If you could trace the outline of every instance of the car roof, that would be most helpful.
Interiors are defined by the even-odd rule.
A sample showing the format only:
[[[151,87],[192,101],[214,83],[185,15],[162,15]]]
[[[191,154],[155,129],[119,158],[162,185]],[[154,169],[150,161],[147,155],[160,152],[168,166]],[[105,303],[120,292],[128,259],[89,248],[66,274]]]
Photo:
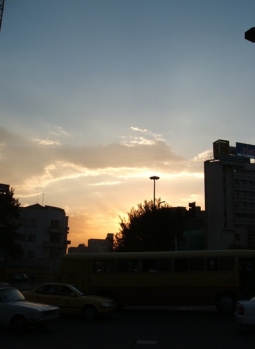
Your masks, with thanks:
[[[48,285],[61,285],[70,286],[74,286],[72,284],[68,284],[64,282],[43,282],[39,285],[37,286]]]
[[[51,283],[43,283],[37,286],[40,287],[38,286],[49,285],[58,285],[69,286],[73,286],[74,288],[74,285],[65,283],[53,282],[49,282]]]
[[[9,286],[8,288],[8,286],[6,287],[1,287],[0,285],[0,290],[11,289],[12,289],[14,288]]]

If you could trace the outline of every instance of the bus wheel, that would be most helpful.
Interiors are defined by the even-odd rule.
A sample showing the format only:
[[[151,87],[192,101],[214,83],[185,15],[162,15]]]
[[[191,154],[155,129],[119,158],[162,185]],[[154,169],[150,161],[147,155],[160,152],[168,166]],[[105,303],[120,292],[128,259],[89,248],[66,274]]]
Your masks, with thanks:
[[[234,295],[233,294],[229,294],[225,293],[227,294],[222,294],[217,296],[215,303],[217,310],[224,313],[228,313],[233,312],[235,308],[235,304],[236,300]]]
[[[82,314],[83,318],[85,318],[87,320],[92,320],[96,318],[97,316],[97,309],[92,305],[87,305],[82,308]]]

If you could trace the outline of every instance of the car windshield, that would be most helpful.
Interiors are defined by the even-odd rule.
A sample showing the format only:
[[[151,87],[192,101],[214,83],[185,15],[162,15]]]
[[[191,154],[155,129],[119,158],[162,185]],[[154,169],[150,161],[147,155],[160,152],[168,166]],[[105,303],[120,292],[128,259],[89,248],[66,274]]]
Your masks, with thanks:
[[[25,297],[21,294],[19,290],[14,288],[8,288],[0,290],[0,294],[4,302],[8,302],[23,301],[25,300]]]

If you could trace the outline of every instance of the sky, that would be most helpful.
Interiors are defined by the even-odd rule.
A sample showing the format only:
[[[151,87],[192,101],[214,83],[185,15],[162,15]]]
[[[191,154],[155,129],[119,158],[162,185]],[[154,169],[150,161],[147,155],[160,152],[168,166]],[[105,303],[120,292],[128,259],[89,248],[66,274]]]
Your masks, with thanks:
[[[255,122],[255,45],[244,39],[244,32],[255,25],[255,2],[250,0],[96,0],[6,0],[0,35],[0,183],[10,184],[22,207],[36,203],[63,208],[69,217],[71,247],[86,243],[91,238],[105,239],[108,233],[118,233],[120,220],[134,207],[146,200],[153,200],[154,190],[150,176],[160,176],[155,185],[155,197],[171,206],[186,206],[193,201],[204,210],[204,161],[211,158],[213,142],[219,139],[229,140],[232,147],[237,142],[255,144],[254,132]]]

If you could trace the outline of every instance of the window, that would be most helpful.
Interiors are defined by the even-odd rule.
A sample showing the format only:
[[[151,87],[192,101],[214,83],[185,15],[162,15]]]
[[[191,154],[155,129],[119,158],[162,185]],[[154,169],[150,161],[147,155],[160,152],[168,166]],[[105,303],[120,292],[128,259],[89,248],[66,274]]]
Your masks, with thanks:
[[[223,271],[230,271],[234,269],[234,259],[232,258],[220,258],[220,270]]]
[[[57,220],[51,220],[51,227],[54,228],[61,228],[61,222]]]
[[[102,261],[104,260],[99,260],[97,261],[93,261],[93,272],[96,273],[110,273],[114,271],[114,262],[115,261],[111,260]]]
[[[161,272],[167,272],[171,271],[171,260],[169,259],[159,259],[157,262],[157,270]]]
[[[178,272],[182,272],[187,271],[189,270],[188,259],[176,259],[174,262],[174,270]]]
[[[117,260],[117,272],[128,272],[126,273],[138,272],[139,270],[139,260],[137,259],[128,260],[124,260],[120,259],[121,260]]]
[[[15,235],[15,240],[20,242],[25,241],[25,234],[21,234],[17,233]]]
[[[42,285],[44,286],[39,286],[41,287],[37,288],[36,293],[43,294],[54,294],[54,285]]]
[[[145,259],[144,261],[143,259],[142,270],[144,272],[156,272],[157,270],[156,264],[156,260]]]
[[[35,227],[36,225],[36,220],[34,219],[30,219],[29,222],[29,226],[31,227]]]
[[[22,226],[26,226],[26,219],[24,218],[18,218],[17,221],[17,225]]]
[[[30,258],[34,258],[34,251],[27,251],[27,257]]]
[[[190,261],[190,271],[203,271],[204,269],[204,259],[202,258],[191,258]]]
[[[54,293],[60,296],[72,296],[74,294],[73,289],[72,291],[69,287],[60,285],[55,285],[55,291]]]
[[[103,262],[101,261],[94,261],[93,264],[93,272],[95,273],[99,273],[103,272],[104,268]]]
[[[31,242],[35,242],[35,235],[28,235],[28,241]]]
[[[219,270],[218,263],[218,259],[216,258],[208,258],[207,261],[207,270],[210,271],[217,271]]]

